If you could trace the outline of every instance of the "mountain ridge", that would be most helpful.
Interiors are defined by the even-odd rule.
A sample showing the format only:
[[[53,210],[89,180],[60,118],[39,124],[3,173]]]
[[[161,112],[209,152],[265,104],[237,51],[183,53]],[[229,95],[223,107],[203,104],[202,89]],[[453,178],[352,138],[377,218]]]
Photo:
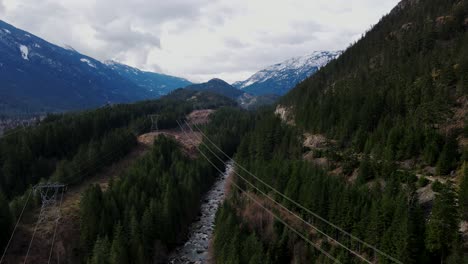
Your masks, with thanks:
[[[156,92],[159,96],[163,96],[176,89],[184,87],[193,83],[186,79],[161,73],[154,72],[141,70],[135,67],[130,66],[116,61],[111,60],[107,60],[103,63],[113,69],[121,76],[129,79],[134,81],[139,87],[144,88],[151,92]]]
[[[237,89],[225,81],[218,78],[214,78],[204,83],[195,84],[185,87],[184,89],[190,90],[205,91],[220,94],[227,97],[232,99],[236,99],[243,94],[245,92],[238,89]]]
[[[257,72],[247,79],[243,81],[239,81],[232,84],[233,86],[252,94],[257,95],[273,94],[278,95],[283,95],[300,82],[309,77],[330,61],[337,58],[343,51],[316,51],[308,55],[291,58],[282,62],[271,65]]]
[[[4,84],[0,89],[0,113],[8,115],[31,113],[59,112],[97,107],[101,106],[109,102],[114,103],[123,103],[160,97],[162,94],[190,83],[183,79],[177,79],[176,84],[164,88],[161,93],[147,88],[152,85],[157,91],[157,79],[163,80],[167,75],[144,73],[145,78],[140,79],[125,74],[121,67],[111,67],[102,62],[68,47],[63,48],[5,22],[0,20],[0,78]],[[153,79],[153,85],[149,80]],[[166,84],[165,80],[160,84]]]

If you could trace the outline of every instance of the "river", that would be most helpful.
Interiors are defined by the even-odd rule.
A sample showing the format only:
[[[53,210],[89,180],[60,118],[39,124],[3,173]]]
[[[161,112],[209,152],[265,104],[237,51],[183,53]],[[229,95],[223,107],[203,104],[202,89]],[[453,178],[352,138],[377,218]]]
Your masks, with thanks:
[[[188,238],[185,244],[175,249],[175,251],[170,255],[168,263],[174,264],[199,263],[207,263],[208,259],[208,250],[210,241],[212,238],[214,230],[214,226],[215,216],[219,205],[224,199],[225,184],[228,177],[235,169],[231,162],[226,165],[225,171],[217,180],[210,191],[204,196],[201,207],[200,216],[190,227]]]

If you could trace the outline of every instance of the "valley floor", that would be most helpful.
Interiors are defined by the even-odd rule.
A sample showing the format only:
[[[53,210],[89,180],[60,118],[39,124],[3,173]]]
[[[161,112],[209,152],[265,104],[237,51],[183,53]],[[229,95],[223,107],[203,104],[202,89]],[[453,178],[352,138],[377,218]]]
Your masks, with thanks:
[[[80,217],[79,213],[81,196],[88,187],[95,184],[99,185],[104,192],[106,190],[111,179],[116,179],[127,168],[133,163],[149,151],[155,139],[160,135],[171,137],[177,140],[183,148],[183,150],[189,157],[196,157],[196,148],[200,143],[202,138],[200,134],[195,132],[188,132],[185,134],[177,128],[171,130],[164,130],[143,134],[138,137],[138,144],[128,155],[119,161],[105,168],[99,173],[80,184],[69,188],[64,194],[61,209],[61,216],[57,230],[56,237],[50,263],[81,263],[80,244]],[[5,258],[4,263],[23,263],[25,259],[26,253],[33,234],[40,209],[35,209],[33,212],[23,216],[23,219],[14,235],[13,239]],[[55,225],[55,221],[45,221],[38,225],[30,251],[27,259],[27,263],[48,263]],[[190,124],[199,124],[208,122],[208,117],[214,110],[197,110],[188,115],[187,119]],[[54,217],[47,217],[48,220]]]

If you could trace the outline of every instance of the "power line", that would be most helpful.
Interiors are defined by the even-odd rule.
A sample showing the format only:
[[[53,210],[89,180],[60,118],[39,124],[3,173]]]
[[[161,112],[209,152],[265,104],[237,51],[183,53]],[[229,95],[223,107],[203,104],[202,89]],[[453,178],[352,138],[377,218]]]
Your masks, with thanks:
[[[274,203],[282,208],[305,224],[307,225],[327,238],[332,241],[336,243],[343,248],[363,261],[369,264],[373,263],[372,262],[368,260],[360,254],[357,252],[346,246],[337,240],[333,238],[327,234],[298,215],[290,210],[286,207],[277,201],[261,190],[249,181],[236,171],[234,170],[235,174],[237,174],[241,179],[247,183],[253,188],[265,196]],[[211,148],[201,141],[201,145],[202,144],[217,158],[226,165],[226,164]]]
[[[61,197],[60,204],[63,198],[63,192],[66,186],[62,184],[50,183],[45,184],[41,184],[34,187],[34,191],[39,191],[41,196],[42,204],[40,212],[36,224],[24,261],[25,264],[28,258],[31,247],[34,240],[37,229],[40,223],[42,223],[47,220],[50,215],[55,216],[56,222],[56,226],[60,216],[60,209],[57,205],[58,194],[58,190],[61,189]],[[52,194],[49,196],[49,190],[52,190]],[[55,227],[54,236],[54,242],[55,240],[55,232],[57,227]]]
[[[26,263],[27,257],[28,259],[29,252],[37,230],[38,224],[43,221],[43,217],[41,217],[44,213],[45,209],[41,207],[41,210],[39,214],[38,220],[35,227],[27,252],[24,263]],[[56,220],[56,225],[53,237],[52,247],[49,256],[49,264],[50,262],[51,256],[54,242],[55,240],[55,233],[57,229],[59,218],[58,216]],[[98,161],[97,161],[93,163],[95,164],[79,171],[80,172],[85,171],[83,170],[90,169],[98,167],[97,166],[100,162]],[[105,157],[109,158],[113,158],[117,153],[118,155],[117,151],[106,153]],[[63,194],[64,186],[62,185],[61,184],[62,190],[60,202],[60,206],[61,206],[63,198]],[[89,171],[82,175],[83,176],[92,173]],[[75,175],[78,176],[79,172]],[[102,159],[101,161],[102,164]]]
[[[159,114],[153,114],[149,115],[149,116],[151,120],[151,130],[150,132],[158,131],[159,130],[158,125],[159,120],[160,116]]]
[[[270,214],[284,225],[303,239],[310,244],[311,244],[322,253],[336,263],[341,263],[340,261],[332,256],[327,252],[311,241],[301,233],[289,225],[283,220],[275,214],[270,210],[268,209],[262,204],[254,198],[254,197],[244,190],[232,180],[230,180],[231,184],[232,184],[242,192],[250,199]]]
[[[24,212],[30,198],[32,192],[33,192],[32,188],[31,191],[30,191],[26,201],[18,218],[16,223],[9,240],[5,248],[2,256],[0,260],[0,262],[1,264],[5,256],[11,242],[15,232],[18,226]]]
[[[64,189],[62,187],[61,199],[60,197],[60,202],[58,210],[59,210],[59,215],[56,220],[55,228],[52,241],[51,248],[49,256],[48,263],[50,263],[53,251],[54,244],[57,230],[58,224],[59,221],[61,217],[60,212],[61,208],[60,210],[62,204],[63,196]]]
[[[287,223],[278,216],[264,206],[239,186],[231,179],[228,178],[232,184],[245,194],[262,208],[276,219],[286,226],[288,228],[295,233],[322,253],[336,263],[341,263],[341,262],[329,254],[328,252],[321,248],[306,237],[301,233]],[[200,154],[215,168],[218,172],[223,173],[205,154],[197,145],[195,145]],[[177,119],[177,124],[178,122],[179,126],[186,136],[190,138],[183,128],[182,127],[178,120]]]
[[[2,134],[0,134],[0,139],[3,139],[9,136],[23,131],[27,129],[26,128],[24,125],[20,128],[16,127],[18,128],[13,129],[13,131]]]
[[[31,247],[37,231],[38,226],[41,220],[41,216],[43,212],[43,208],[42,206],[40,213],[36,222],[36,224],[30,241],[25,258],[23,264],[25,264],[27,260],[30,250]],[[47,194],[48,190],[48,188],[46,192]]]
[[[362,240],[346,231],[334,224],[315,213],[305,207],[282,193],[273,187],[262,180],[239,164],[233,159],[223,151],[195,124],[193,124],[195,127],[202,135],[205,138],[219,151],[236,165],[243,170],[252,176],[258,181],[284,198],[295,205],[312,215],[331,226],[342,233],[359,242],[383,256],[386,257],[394,262],[399,264],[403,264],[402,262],[395,258],[380,250],[374,246]],[[185,122],[188,126],[193,132],[193,130],[186,120]]]
[[[9,241],[0,261],[1,264],[6,253],[12,239],[15,231],[19,223],[25,209],[30,196],[33,190],[32,189],[28,196],[28,198],[24,206],[13,231]],[[43,213],[42,207],[37,221],[37,222],[29,245],[24,263],[26,263],[32,243],[34,239],[39,223],[43,220],[41,216]],[[97,161],[93,163],[89,166],[78,171],[79,172],[74,175],[78,176],[80,173],[93,168],[97,168],[97,167],[99,163],[103,163],[103,162],[101,158],[101,162]],[[113,158],[118,154],[117,151],[116,151],[105,154],[103,157],[107,159]],[[62,190],[60,202],[60,206],[62,204],[63,196],[63,188]],[[91,171],[88,171],[81,175],[83,176],[87,175],[91,173]],[[53,241],[55,240],[55,230],[54,233],[54,239]],[[58,222],[56,222],[56,231]],[[49,256],[49,263],[50,261],[50,254]],[[54,243],[54,242],[53,243],[52,241],[52,246]]]

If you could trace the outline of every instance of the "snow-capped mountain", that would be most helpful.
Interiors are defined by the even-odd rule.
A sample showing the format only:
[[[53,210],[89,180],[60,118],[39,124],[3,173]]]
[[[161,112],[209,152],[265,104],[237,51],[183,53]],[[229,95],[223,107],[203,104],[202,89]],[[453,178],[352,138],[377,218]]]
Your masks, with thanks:
[[[165,95],[178,88],[182,88],[193,83],[183,78],[153,72],[143,71],[133,67],[113,61],[104,61],[106,65],[114,70],[121,76],[132,81],[140,87],[144,89],[159,96]]]
[[[98,107],[110,102],[112,103],[129,102],[158,97],[165,92],[186,85],[188,81],[179,79],[175,82],[173,77],[158,74],[144,73],[133,68],[132,73],[127,73],[126,65],[106,64],[80,53],[69,47],[65,48],[55,45],[0,20],[0,114],[13,114],[64,111]]]
[[[317,71],[324,66],[330,61],[338,57],[343,52],[339,51],[316,51],[309,55],[301,57],[292,58],[285,61],[268,67],[256,73],[246,80],[244,81],[235,82],[233,86],[255,95],[273,94],[278,95],[282,95],[286,93],[296,85]]]

